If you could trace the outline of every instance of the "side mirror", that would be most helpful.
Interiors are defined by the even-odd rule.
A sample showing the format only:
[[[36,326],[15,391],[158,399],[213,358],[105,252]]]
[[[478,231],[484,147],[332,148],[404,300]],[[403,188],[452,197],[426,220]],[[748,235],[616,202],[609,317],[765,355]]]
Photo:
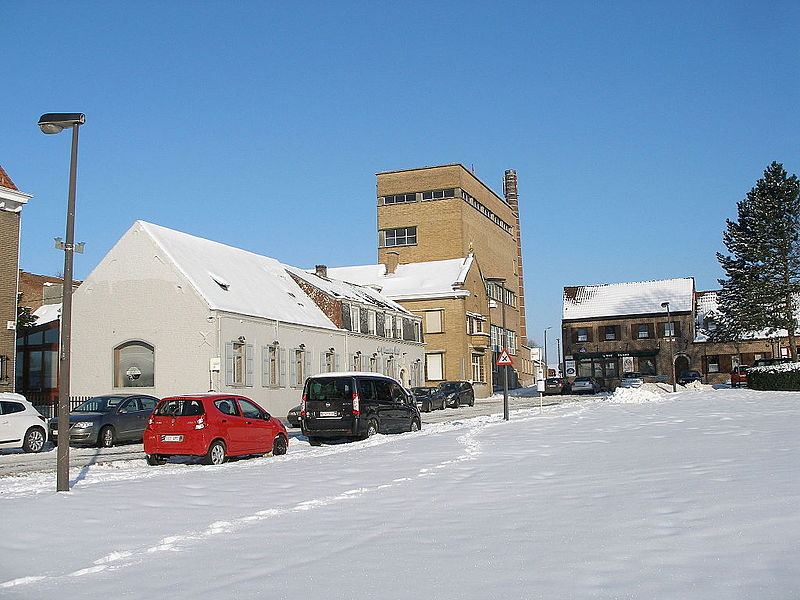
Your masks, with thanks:
[[[271,420],[271,415],[267,413],[265,413],[263,414],[263,418],[266,422],[267,421]]]

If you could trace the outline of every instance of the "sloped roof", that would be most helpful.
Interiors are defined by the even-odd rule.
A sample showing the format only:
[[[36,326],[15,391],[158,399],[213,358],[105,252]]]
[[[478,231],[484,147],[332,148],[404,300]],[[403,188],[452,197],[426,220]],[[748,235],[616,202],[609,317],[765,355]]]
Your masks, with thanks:
[[[660,304],[669,301],[671,313],[691,312],[694,292],[694,278],[681,278],[675,279],[596,285],[564,287],[562,318],[566,320],[624,316],[631,315],[661,313],[666,311]]]
[[[371,288],[339,280],[320,277],[314,273],[286,265],[286,270],[309,284],[338,299],[352,301],[375,306],[376,307],[411,314],[403,307]]]
[[[195,288],[211,309],[283,321],[298,324],[333,329],[337,328],[317,305],[302,290],[287,272],[287,267],[275,259],[142,221],[137,221],[131,229],[137,228],[149,235]]]
[[[406,300],[422,298],[449,297],[470,293],[459,288],[463,285],[475,257],[471,254],[464,258],[403,264],[398,265],[394,274],[386,274],[386,266],[382,264],[346,267],[328,268],[328,275],[337,279],[354,283],[364,286],[374,286],[379,288],[382,295],[393,300]]]
[[[34,324],[37,325],[42,325],[60,319],[62,307],[62,303],[58,303],[56,304],[46,304],[41,306],[32,313],[37,319]]]
[[[12,190],[19,191],[14,183],[0,164],[0,186],[7,188]]]

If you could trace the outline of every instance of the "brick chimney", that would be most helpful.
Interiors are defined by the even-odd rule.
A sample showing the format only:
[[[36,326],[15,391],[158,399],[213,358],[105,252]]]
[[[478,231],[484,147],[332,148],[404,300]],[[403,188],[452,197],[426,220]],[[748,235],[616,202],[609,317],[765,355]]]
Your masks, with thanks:
[[[315,274],[319,277],[323,278],[327,278],[328,277],[327,270],[327,266],[323,264],[317,264],[319,265],[315,265]]]
[[[386,254],[386,275],[394,274],[399,263],[399,252],[395,251],[387,251]]]

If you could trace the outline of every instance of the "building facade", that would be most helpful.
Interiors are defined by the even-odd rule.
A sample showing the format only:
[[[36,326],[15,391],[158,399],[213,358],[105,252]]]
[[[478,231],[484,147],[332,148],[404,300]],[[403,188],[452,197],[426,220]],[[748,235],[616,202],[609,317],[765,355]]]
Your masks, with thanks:
[[[756,334],[736,343],[711,342],[711,335],[716,327],[716,291],[696,292],[693,277],[667,280],[565,287],[563,298],[562,335],[564,350],[564,369],[566,377],[594,376],[610,391],[617,387],[622,373],[635,371],[655,380],[670,381],[685,371],[694,370],[701,372],[705,384],[728,383],[733,365],[752,365],[755,360],[779,355],[780,351],[775,339]]]
[[[307,273],[269,258],[138,220],[115,245],[74,293],[71,392],[77,396],[136,390],[158,396],[213,391],[242,394],[255,400],[273,414],[282,415],[300,402],[305,378],[313,374],[349,369],[384,373],[400,380],[408,387],[422,383],[424,354],[419,318],[374,290],[329,279],[322,273]]]
[[[14,392],[15,374],[15,357],[18,287],[19,252],[20,242],[21,212],[31,195],[20,192],[5,170],[0,165],[0,392]]]
[[[384,265],[421,263],[474,257],[480,265],[481,279],[467,282],[465,288],[478,298],[488,296],[488,307],[474,312],[487,320],[480,320],[480,334],[488,333],[492,356],[485,374],[488,389],[498,385],[496,358],[503,345],[507,346],[515,362],[511,378],[512,386],[532,384],[534,377],[529,351],[521,352],[528,344],[526,326],[524,285],[516,172],[507,170],[504,180],[504,197],[497,194],[460,163],[438,166],[377,173],[378,261]],[[448,340],[445,351],[435,341],[442,326],[435,316],[425,320],[426,341],[431,345],[427,352],[433,354],[450,353],[443,361],[446,371],[442,376],[446,379],[469,378],[470,370],[461,367],[472,363],[475,356],[483,351],[483,337],[476,339],[468,326],[462,324],[470,320],[466,314],[452,321],[452,327],[444,325],[447,334],[460,338],[459,342]],[[440,309],[416,305],[413,310],[426,311]],[[428,374],[427,381],[434,384],[438,379]],[[438,359],[434,357],[428,360],[438,366]],[[431,374],[439,376],[435,366]],[[505,312],[505,328],[501,327]]]

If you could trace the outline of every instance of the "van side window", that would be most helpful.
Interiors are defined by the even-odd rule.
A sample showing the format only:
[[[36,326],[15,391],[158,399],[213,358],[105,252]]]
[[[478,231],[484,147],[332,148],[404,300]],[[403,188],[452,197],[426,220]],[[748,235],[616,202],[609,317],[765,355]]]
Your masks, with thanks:
[[[393,383],[391,386],[391,395],[393,403],[404,403],[407,397],[405,393],[399,385]]]
[[[374,401],[376,398],[376,394],[374,386],[373,381],[368,379],[363,379],[358,381],[358,388],[359,398],[364,401]]]
[[[392,390],[391,388],[392,384],[389,380],[377,379],[374,382],[376,393],[376,398],[379,402],[386,403],[392,403]]]

